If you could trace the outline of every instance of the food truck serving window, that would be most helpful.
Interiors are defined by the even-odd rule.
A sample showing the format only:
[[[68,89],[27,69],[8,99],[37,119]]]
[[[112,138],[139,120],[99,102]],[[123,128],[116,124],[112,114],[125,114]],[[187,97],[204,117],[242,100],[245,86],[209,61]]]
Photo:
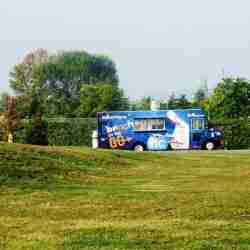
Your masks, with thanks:
[[[165,130],[165,120],[163,119],[135,119],[134,124],[134,130],[137,131],[144,131]]]
[[[192,129],[195,130],[204,129],[205,127],[205,120],[203,119],[192,119]]]

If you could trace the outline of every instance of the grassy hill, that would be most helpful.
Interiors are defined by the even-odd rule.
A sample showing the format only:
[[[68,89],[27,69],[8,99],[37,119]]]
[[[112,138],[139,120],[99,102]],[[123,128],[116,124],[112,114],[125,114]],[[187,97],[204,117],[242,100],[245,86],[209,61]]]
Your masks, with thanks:
[[[67,249],[71,250],[84,249],[103,249],[107,250],[118,249],[153,249],[250,249],[250,160],[249,151],[187,152],[147,153],[96,151],[86,148],[41,147],[35,146],[13,145],[0,144],[0,249]]]

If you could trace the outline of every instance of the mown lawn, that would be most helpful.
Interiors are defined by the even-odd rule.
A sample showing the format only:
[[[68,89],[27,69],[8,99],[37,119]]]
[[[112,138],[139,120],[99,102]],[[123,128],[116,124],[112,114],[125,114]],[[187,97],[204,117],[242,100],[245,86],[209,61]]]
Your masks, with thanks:
[[[0,249],[67,249],[71,250],[86,249],[103,249],[107,250],[118,249],[153,249],[250,249],[250,151],[189,152],[147,153],[96,151],[86,148],[41,147],[35,146],[13,145],[0,144]]]

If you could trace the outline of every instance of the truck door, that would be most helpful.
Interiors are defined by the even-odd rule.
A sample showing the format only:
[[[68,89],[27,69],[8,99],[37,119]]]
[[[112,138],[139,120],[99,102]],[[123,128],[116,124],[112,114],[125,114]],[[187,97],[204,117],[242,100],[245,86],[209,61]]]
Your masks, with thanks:
[[[201,146],[202,140],[202,135],[205,128],[205,119],[203,118],[192,118],[191,121],[191,143],[190,143],[192,148],[196,149],[200,149],[202,145]]]

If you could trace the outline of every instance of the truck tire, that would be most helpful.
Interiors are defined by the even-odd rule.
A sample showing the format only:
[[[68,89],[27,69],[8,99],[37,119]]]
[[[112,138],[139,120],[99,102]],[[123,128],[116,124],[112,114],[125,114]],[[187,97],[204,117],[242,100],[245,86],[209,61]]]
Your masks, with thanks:
[[[211,151],[215,149],[215,144],[213,142],[209,141],[207,143],[206,141],[205,148],[205,149]]]
[[[134,147],[134,151],[137,152],[143,152],[145,149],[143,145],[141,144],[136,144]]]
[[[173,149],[171,145],[172,144],[168,144],[167,151],[172,151]]]

